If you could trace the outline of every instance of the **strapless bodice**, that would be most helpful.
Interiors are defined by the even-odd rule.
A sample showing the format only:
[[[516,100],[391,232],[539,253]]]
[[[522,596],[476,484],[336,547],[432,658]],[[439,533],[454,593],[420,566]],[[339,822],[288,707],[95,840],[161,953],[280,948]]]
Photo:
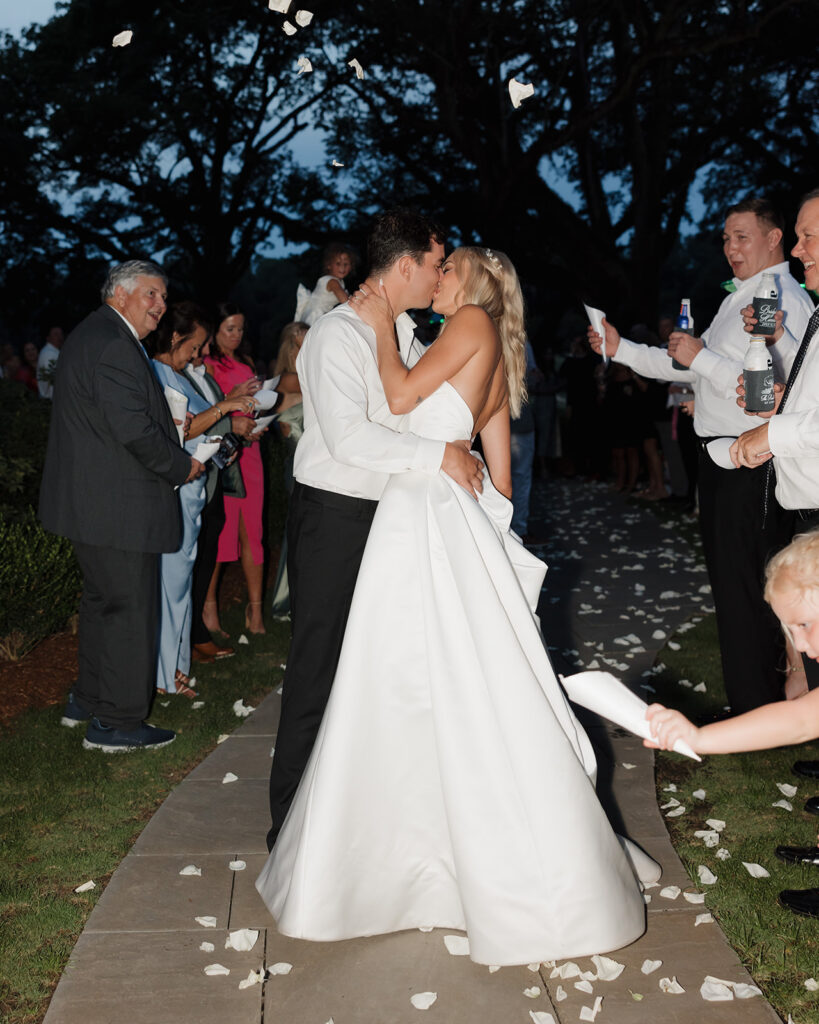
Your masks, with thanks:
[[[407,415],[406,428],[409,432],[428,439],[446,441],[471,439],[474,425],[471,410],[456,389],[448,382],[444,382],[440,387]]]

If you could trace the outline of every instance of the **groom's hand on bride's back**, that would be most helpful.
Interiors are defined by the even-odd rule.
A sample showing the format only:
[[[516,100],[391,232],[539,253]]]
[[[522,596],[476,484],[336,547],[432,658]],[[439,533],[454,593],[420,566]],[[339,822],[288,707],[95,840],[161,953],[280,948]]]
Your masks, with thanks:
[[[482,485],[484,464],[478,457],[471,454],[470,449],[471,442],[467,440],[446,443],[441,469],[457,483],[476,498],[482,491]]]

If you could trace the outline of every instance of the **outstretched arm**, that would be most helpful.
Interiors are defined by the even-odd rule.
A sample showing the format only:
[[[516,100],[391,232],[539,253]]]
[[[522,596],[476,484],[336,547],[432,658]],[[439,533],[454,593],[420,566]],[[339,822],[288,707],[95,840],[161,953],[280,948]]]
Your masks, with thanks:
[[[402,360],[396,344],[393,313],[382,284],[377,294],[361,286],[364,296],[353,303],[356,312],[376,333],[379,372],[391,412],[399,415],[409,412],[432,393],[445,381],[449,380],[459,372],[487,340],[493,338],[494,328],[488,315],[477,306],[462,306],[447,323],[444,331],[410,370]]]
[[[819,690],[813,690],[804,696],[790,701],[784,700],[763,706],[733,718],[698,728],[679,712],[668,709],[659,704],[652,704],[645,713],[657,742],[645,740],[643,745],[665,749],[671,749],[675,740],[682,737],[697,753],[707,754],[728,753],[772,748],[783,745],[804,743],[819,737]]]

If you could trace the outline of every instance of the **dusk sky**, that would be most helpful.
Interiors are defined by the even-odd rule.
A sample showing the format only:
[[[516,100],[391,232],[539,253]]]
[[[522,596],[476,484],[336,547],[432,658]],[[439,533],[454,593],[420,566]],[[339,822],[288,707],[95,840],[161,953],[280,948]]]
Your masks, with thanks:
[[[35,22],[45,22],[55,13],[55,0],[25,0],[25,3],[21,3],[17,0],[0,0],[0,30],[9,31],[16,34],[22,29]]]

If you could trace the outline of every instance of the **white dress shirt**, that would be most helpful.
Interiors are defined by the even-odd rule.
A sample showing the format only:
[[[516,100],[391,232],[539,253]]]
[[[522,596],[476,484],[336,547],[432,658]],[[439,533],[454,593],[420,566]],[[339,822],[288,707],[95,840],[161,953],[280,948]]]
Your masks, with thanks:
[[[302,485],[378,501],[391,474],[414,470],[434,475],[440,470],[446,444],[401,432],[406,417],[390,413],[378,371],[375,333],[345,302],[324,315],[307,333],[296,362],[304,408],[304,433],[295,449],[294,476]],[[412,367],[423,352],[413,336],[414,323],[406,313],[396,321],[402,359]]]
[[[769,447],[774,456],[777,502],[785,509],[819,509],[819,329],[812,336],[810,346],[789,393],[785,412],[770,418],[768,434]]]
[[[772,358],[775,376],[782,381],[786,379],[813,308],[811,300],[790,273],[787,262],[781,262],[743,281],[734,278],[735,291],[727,295],[710,325],[701,335],[705,347],[697,354],[688,370],[677,371],[673,368],[671,358],[665,350],[621,339],[615,359],[629,366],[642,376],[690,383],[695,391],[694,428],[699,437],[737,436],[753,425],[746,414],[736,404],[737,379],[741,372],[750,336],[745,330],[740,310],[751,303],[762,273],[774,273],[779,293],[779,304],[785,315],[783,337],[768,349]]]

